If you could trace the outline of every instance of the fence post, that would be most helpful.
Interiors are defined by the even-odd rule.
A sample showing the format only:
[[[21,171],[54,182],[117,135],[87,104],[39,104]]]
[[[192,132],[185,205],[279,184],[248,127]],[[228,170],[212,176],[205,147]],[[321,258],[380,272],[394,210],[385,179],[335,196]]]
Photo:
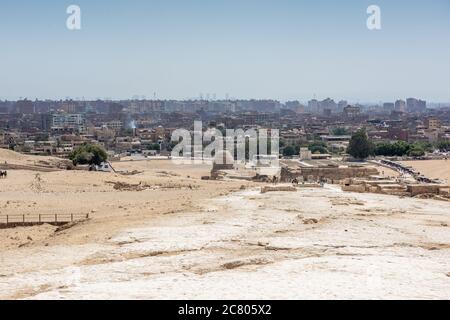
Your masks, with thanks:
[[[25,224],[25,215],[23,215],[23,224]]]
[[[71,222],[75,221],[74,220],[74,216],[75,215],[71,214]]]
[[[55,223],[59,222],[57,220],[57,214],[55,214]]]
[[[6,215],[6,224],[9,224],[9,215]]]

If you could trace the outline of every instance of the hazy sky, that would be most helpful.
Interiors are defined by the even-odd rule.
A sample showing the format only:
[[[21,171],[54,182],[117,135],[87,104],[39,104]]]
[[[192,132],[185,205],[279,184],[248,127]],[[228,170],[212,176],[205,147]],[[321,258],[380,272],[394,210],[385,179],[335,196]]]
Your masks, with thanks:
[[[98,0],[28,0],[0,0],[0,98],[16,99],[20,97],[37,98],[96,97],[129,98],[136,94],[152,97],[155,91],[158,98],[187,98],[216,93],[219,99],[227,93],[232,97],[245,98],[264,98],[308,100],[316,95],[320,99],[328,97],[353,101],[386,101],[413,96],[424,98],[430,101],[450,101],[450,0],[353,0],[347,1],[325,0],[306,1],[298,0]],[[82,12],[82,31],[69,31],[66,27],[66,8],[72,4],[80,5]],[[366,26],[367,7],[372,4],[380,5],[382,15],[382,31],[369,31]]]

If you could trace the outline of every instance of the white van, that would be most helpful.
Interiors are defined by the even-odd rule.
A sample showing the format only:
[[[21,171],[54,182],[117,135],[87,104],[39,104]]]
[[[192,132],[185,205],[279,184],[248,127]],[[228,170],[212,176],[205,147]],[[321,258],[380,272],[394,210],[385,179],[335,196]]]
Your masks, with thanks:
[[[90,168],[90,171],[109,172],[112,172],[112,168],[110,164],[106,162],[104,162],[99,165],[96,165]]]

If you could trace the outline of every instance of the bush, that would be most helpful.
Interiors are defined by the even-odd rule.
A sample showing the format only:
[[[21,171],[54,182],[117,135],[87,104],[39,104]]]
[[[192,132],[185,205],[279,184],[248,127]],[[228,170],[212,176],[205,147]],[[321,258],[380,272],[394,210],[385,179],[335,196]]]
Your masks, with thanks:
[[[308,149],[314,154],[325,154],[329,153],[326,143],[325,143],[321,141],[315,141],[310,144],[309,143]]]
[[[79,147],[70,154],[69,157],[72,161],[75,166],[79,164],[82,165],[99,165],[107,160],[107,154],[105,150],[101,146],[90,144],[86,144]]]

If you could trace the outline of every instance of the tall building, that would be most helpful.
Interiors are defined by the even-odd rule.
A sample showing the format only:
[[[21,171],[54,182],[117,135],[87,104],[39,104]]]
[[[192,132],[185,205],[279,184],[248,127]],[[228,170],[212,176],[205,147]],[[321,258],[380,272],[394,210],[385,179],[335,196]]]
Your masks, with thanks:
[[[296,100],[297,101],[287,101],[285,104],[285,106],[287,109],[294,110],[299,106],[300,106],[300,102]]]
[[[361,108],[358,106],[350,106],[350,105],[344,108],[344,113],[347,118],[353,118],[358,117],[361,113]]]
[[[319,101],[315,99],[308,101],[308,111],[312,113],[318,113],[319,109]]]
[[[26,99],[24,100],[20,100],[15,103],[14,110],[17,112],[15,113],[26,114],[33,114],[34,112],[34,106],[32,101]]]
[[[290,110],[294,111],[296,113],[304,113],[305,111],[305,106],[304,106],[298,101],[289,101],[285,103],[285,107]]]
[[[9,108],[5,105],[0,105],[0,114],[7,114],[9,112]]]
[[[81,114],[67,114],[63,113],[61,114],[52,114],[52,124],[51,129],[54,131],[70,131],[81,132],[85,130],[85,117]]]
[[[336,103],[333,99],[328,98],[324,100],[319,102],[318,113],[324,113],[325,110],[331,110],[332,112],[336,112],[337,108],[337,104]]]
[[[46,113],[40,115],[41,119],[40,128],[42,131],[50,131],[50,130],[52,126],[53,116],[50,114]]]
[[[331,117],[332,115],[332,110],[330,109],[324,109],[323,111],[323,115],[326,117]]]
[[[418,99],[412,98],[408,98],[407,101],[407,110],[408,112],[419,113],[425,112],[427,107],[426,101],[425,101]]]
[[[334,100],[329,98],[326,99],[322,101],[319,101],[315,99],[309,101],[308,104],[308,111],[312,113],[320,114],[324,114],[324,110],[331,110],[332,112],[336,112],[338,108],[338,106]]]
[[[383,106],[383,111],[387,113],[390,113],[395,110],[395,104],[393,103],[384,103]]]
[[[406,102],[403,100],[397,100],[395,103],[395,111],[398,112],[405,112],[406,110]]]
[[[348,101],[344,100],[340,100],[342,101],[339,101],[338,106],[338,112],[341,113],[345,110],[343,109],[348,106]]]
[[[109,112],[110,114],[121,113],[124,108],[124,106],[118,103],[110,103],[109,106]]]
[[[74,113],[78,110],[76,110],[77,105],[76,105],[75,101],[64,101],[61,106],[61,110],[67,113]]]

